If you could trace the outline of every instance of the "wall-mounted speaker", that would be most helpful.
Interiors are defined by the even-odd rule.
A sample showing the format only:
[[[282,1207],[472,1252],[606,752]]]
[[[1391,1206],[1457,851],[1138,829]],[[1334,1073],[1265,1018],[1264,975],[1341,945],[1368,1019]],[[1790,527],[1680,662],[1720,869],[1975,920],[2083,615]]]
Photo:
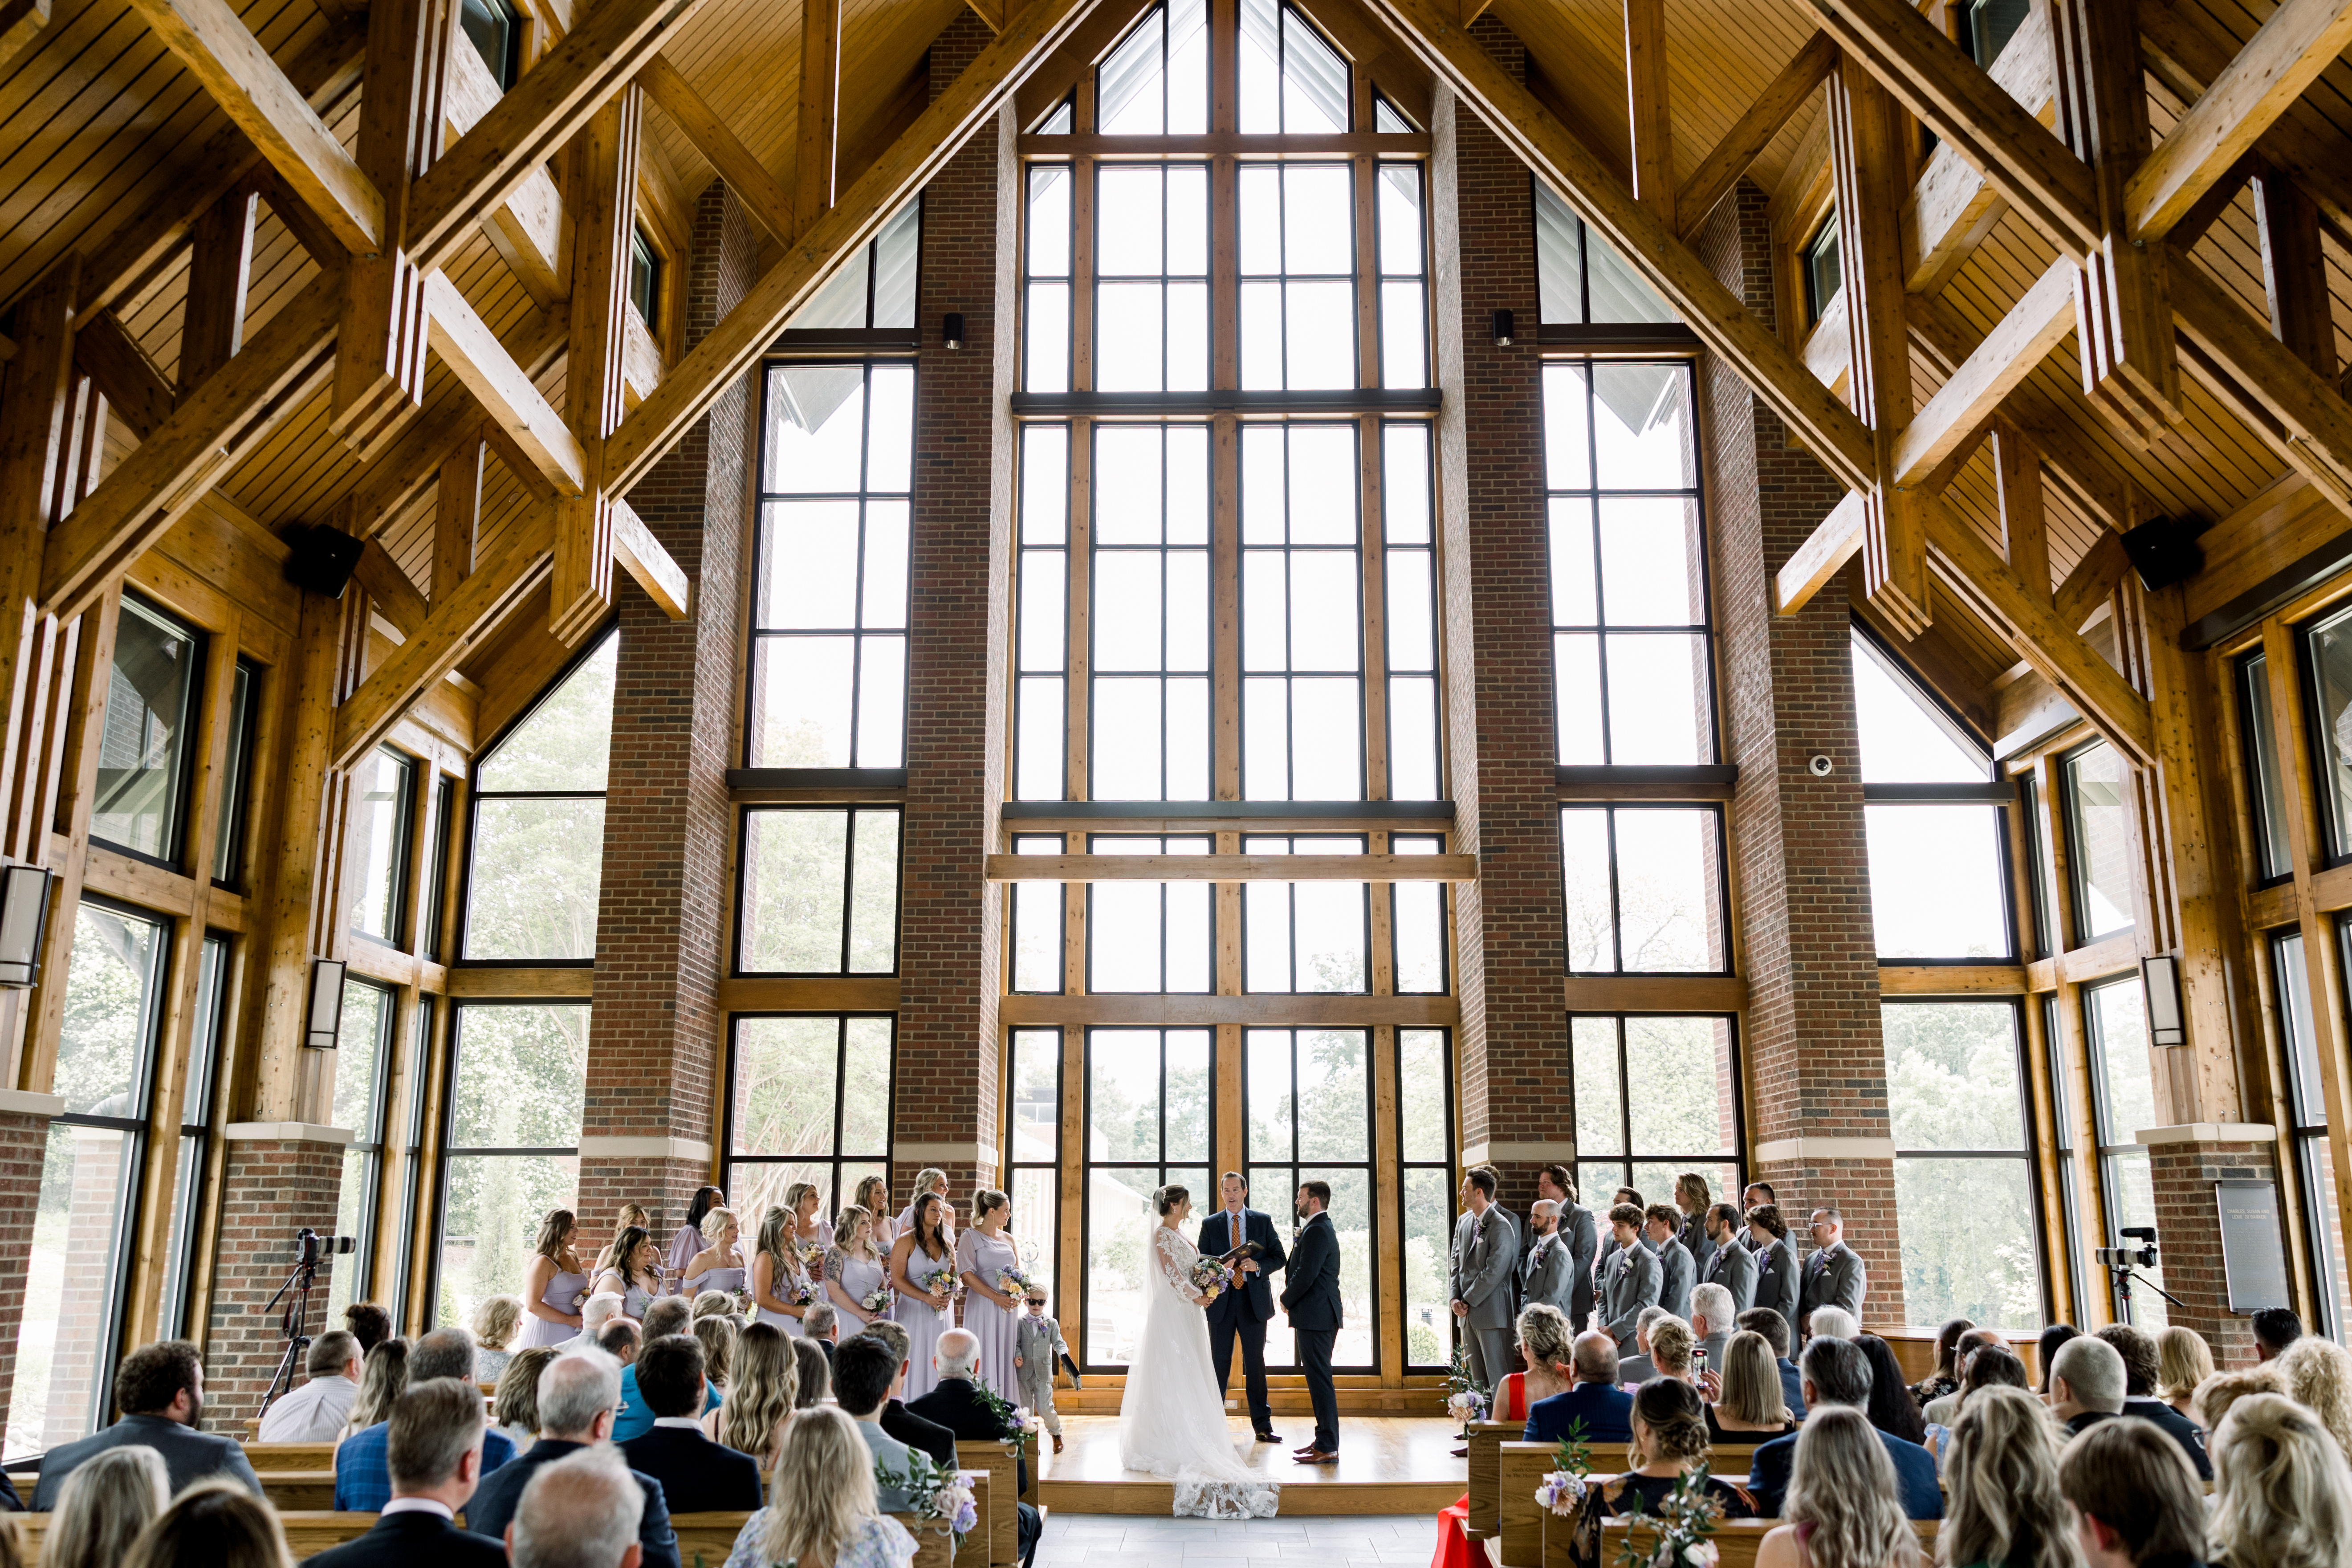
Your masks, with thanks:
[[[2197,540],[2206,526],[2201,520],[2189,516],[2155,518],[2123,533],[2122,542],[2128,559],[2149,591],[2159,590],[2187,580],[2200,570],[2205,561]]]
[[[286,579],[303,590],[334,599],[340,599],[364,549],[364,541],[324,524],[296,524],[283,535],[291,550],[283,568]]]

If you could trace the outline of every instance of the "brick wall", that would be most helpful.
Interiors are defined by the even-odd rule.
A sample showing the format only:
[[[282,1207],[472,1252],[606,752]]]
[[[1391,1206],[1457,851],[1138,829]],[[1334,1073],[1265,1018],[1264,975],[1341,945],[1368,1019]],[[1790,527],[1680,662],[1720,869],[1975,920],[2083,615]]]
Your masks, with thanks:
[[[716,1075],[724,1025],[715,989],[726,970],[735,825],[724,773],[736,759],[734,734],[756,391],[749,375],[729,391],[630,494],[631,504],[693,584],[689,616],[673,621],[625,575],[614,580],[621,639],[616,672],[583,1137],[673,1138],[709,1142],[718,1136]],[[748,289],[755,273],[755,236],[739,200],[716,180],[697,199],[686,281],[686,340],[698,343]],[[606,1241],[622,1202],[643,1203],[665,1243],[709,1170],[691,1157],[610,1157],[591,1153],[582,1160],[578,1205],[585,1251]]]
[[[1740,769],[1733,806],[1738,963],[1749,984],[1744,1047],[1751,1097],[1750,1145],[1863,1140],[1891,1153],[1875,954],[1851,662],[1851,617],[1843,580],[1833,581],[1793,618],[1773,613],[1772,575],[1842,498],[1842,486],[1790,439],[1779,417],[1727,367],[1708,354],[1701,358],[1701,386],[1709,418],[1708,471],[1727,759]],[[1833,1200],[1843,1209],[1849,1240],[1869,1267],[1868,1318],[1874,1326],[1904,1322],[1891,1160],[1808,1152],[1757,1165],[1799,1230],[1811,1205]],[[1772,250],[1763,193],[1746,180],[1710,216],[1696,246],[1718,278],[1766,322],[1773,321]],[[1832,773],[1817,779],[1808,764],[1816,753],[1831,758]]]
[[[2192,1329],[2205,1338],[2220,1368],[2252,1366],[2255,1360],[2251,1318],[2230,1313],[2214,1183],[2225,1181],[2279,1181],[2275,1144],[2268,1142],[2167,1142],[2148,1148],[2163,1288],[2181,1300],[2177,1306],[2136,1287],[2135,1319],[2145,1327],[2149,1305],[2161,1309],[2168,1324]]]
[[[0,1111],[0,1196],[6,1200],[0,1203],[0,1430],[5,1429],[16,1370],[18,1335],[26,1306],[26,1291],[50,1121],[47,1116]]]
[[[1004,608],[991,561],[1000,418],[995,397],[999,148],[993,122],[983,126],[923,192],[906,744],[908,784],[902,841],[899,964],[901,985],[895,1083],[893,1205],[908,1201],[913,1173],[926,1164],[947,1169],[958,1206],[968,1214],[968,1194],[999,1180],[992,1160],[1000,1134],[997,1002],[1003,899],[982,879],[1002,770],[989,724],[991,635]],[[932,44],[929,90],[936,99],[992,37],[967,9]],[[941,319],[951,310],[965,317],[962,349],[945,348]],[[975,1144],[992,1152],[985,1170],[969,1157]],[[960,1146],[964,1157],[945,1154],[938,1145]]]
[[[278,1312],[259,1312],[283,1282],[293,1261],[289,1246],[297,1229],[307,1226],[326,1237],[335,1234],[343,1152],[341,1145],[323,1142],[239,1139],[227,1142],[208,1331],[204,1341],[208,1430],[241,1436],[245,1421],[254,1416],[285,1348]],[[333,1264],[326,1261],[318,1271],[304,1332],[315,1337],[323,1329]]]

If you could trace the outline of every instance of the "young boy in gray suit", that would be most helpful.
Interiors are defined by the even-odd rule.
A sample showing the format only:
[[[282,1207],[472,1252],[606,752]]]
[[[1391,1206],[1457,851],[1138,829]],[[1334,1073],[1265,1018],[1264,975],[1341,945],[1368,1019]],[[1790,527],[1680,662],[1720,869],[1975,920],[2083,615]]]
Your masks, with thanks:
[[[1047,1299],[1044,1287],[1032,1286],[1027,1295],[1027,1311],[1017,1320],[1015,1368],[1021,1404],[1033,1410],[1053,1439],[1054,1452],[1060,1453],[1064,1447],[1060,1421],[1053,1405],[1054,1371],[1067,1349],[1057,1321],[1044,1312]]]

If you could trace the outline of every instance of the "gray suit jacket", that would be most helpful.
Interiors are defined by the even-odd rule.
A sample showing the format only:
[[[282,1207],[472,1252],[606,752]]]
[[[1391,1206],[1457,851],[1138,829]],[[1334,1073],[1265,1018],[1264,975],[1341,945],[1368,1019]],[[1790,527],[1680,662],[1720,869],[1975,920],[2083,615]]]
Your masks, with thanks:
[[[1572,1325],[1580,1328],[1589,1318],[1594,1300],[1593,1271],[1597,1249],[1597,1228],[1592,1210],[1580,1204],[1570,1202],[1560,1205],[1556,1233],[1565,1247],[1569,1260],[1569,1275],[1563,1295],[1536,1294],[1529,1282],[1537,1245],[1530,1218],[1518,1268],[1524,1306],[1540,1299],[1548,1301],[1568,1315]]]
[[[220,1477],[241,1483],[257,1498],[263,1496],[261,1486],[239,1444],[228,1436],[203,1432],[156,1415],[130,1415],[88,1437],[51,1448],[45,1454],[32,1505],[34,1511],[53,1511],[64,1482],[75,1468],[101,1452],[119,1447],[140,1446],[154,1448],[163,1458],[171,1487],[175,1492],[195,1481]]]
[[[1798,1315],[1801,1324],[1817,1306],[1835,1306],[1853,1313],[1859,1323],[1866,1290],[1866,1273],[1863,1260],[1850,1247],[1841,1241],[1830,1248],[1815,1250],[1804,1262]]]
[[[1573,1321],[1579,1315],[1572,1302],[1579,1277],[1570,1243],[1558,1232],[1533,1239],[1524,1253],[1522,1283],[1523,1307],[1540,1303],[1554,1307]],[[1584,1289],[1589,1298],[1589,1276]]]
[[[1711,1256],[1700,1267],[1700,1283],[1720,1283],[1731,1292],[1736,1312],[1748,1310],[1756,1304],[1758,1261],[1756,1255],[1744,1247],[1736,1245],[1716,1247]]]
[[[1706,1211],[1702,1210],[1700,1214],[1687,1216],[1679,1234],[1679,1239],[1690,1253],[1702,1276],[1716,1249],[1716,1244],[1707,1238],[1706,1232]]]
[[[1691,1290],[1696,1282],[1696,1265],[1689,1251],[1679,1239],[1670,1237],[1659,1249],[1658,1258],[1662,1270],[1658,1304],[1678,1318],[1688,1321]]]
[[[1452,1249],[1451,1296],[1470,1307],[1464,1325],[1472,1328],[1507,1328],[1513,1321],[1511,1284],[1518,1254],[1517,1233],[1507,1211],[1491,1203],[1485,1212],[1483,1228],[1478,1216],[1465,1213],[1458,1219]]]
[[[1759,1249],[1754,1257],[1759,1267],[1753,1305],[1780,1311],[1787,1323],[1792,1353],[1801,1343],[1797,1332],[1799,1300],[1799,1264],[1793,1246],[1784,1237]]]
[[[1600,1283],[1601,1326],[1615,1338],[1622,1357],[1635,1342],[1635,1332],[1642,1310],[1658,1302],[1661,1285],[1661,1269],[1658,1258],[1645,1247],[1637,1246],[1620,1250],[1611,1262],[1607,1277]]]

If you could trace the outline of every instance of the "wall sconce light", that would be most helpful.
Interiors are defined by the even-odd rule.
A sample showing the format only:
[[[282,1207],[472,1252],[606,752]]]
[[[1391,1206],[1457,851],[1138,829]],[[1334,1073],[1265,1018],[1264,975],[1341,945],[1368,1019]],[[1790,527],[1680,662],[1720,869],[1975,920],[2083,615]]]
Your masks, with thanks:
[[[1512,345],[1514,341],[1514,313],[1508,310],[1497,310],[1492,312],[1492,333],[1494,344],[1498,347],[1507,347]]]
[[[52,878],[45,868],[30,865],[11,865],[0,870],[0,986],[20,988],[33,986],[38,975]]]
[[[959,351],[963,347],[965,335],[965,318],[961,312],[949,312],[944,316],[943,330],[944,345],[949,350]]]
[[[324,958],[312,961],[304,1045],[308,1048],[320,1050],[337,1049],[347,963]]]
[[[2141,964],[2151,1043],[2160,1047],[2179,1047],[2187,1044],[2182,1005],[2179,960],[2169,955],[2144,957]]]

